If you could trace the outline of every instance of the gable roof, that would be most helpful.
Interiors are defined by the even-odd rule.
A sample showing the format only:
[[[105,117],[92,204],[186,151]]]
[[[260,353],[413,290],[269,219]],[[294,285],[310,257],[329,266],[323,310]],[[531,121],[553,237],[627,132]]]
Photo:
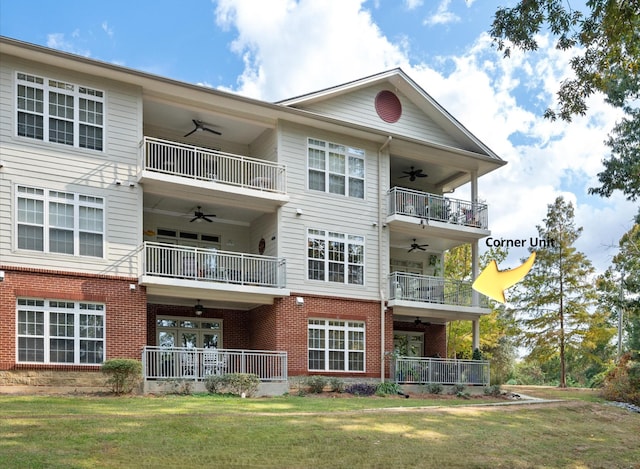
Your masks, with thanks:
[[[455,140],[464,142],[463,148],[493,160],[499,165],[507,163],[467,129],[429,94],[412,79],[401,69],[401,68],[397,68],[317,91],[280,101],[275,104],[305,110],[311,112],[318,108],[321,103],[344,97],[348,94],[357,92],[366,88],[383,85],[393,88],[402,94],[426,116],[436,124],[447,134]]]

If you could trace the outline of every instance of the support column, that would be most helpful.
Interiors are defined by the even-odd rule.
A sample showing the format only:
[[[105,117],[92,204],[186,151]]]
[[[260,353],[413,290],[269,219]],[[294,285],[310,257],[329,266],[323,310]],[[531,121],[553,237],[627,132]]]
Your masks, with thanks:
[[[479,245],[478,240],[474,240],[471,244],[472,264],[472,270],[471,274],[473,283],[479,274]],[[478,203],[478,178],[477,171],[471,171],[471,201],[474,205]],[[479,293],[472,289],[472,306],[477,307],[479,306]]]
[[[472,320],[472,351],[473,351],[480,348],[480,324],[479,319],[474,319],[476,320]]]

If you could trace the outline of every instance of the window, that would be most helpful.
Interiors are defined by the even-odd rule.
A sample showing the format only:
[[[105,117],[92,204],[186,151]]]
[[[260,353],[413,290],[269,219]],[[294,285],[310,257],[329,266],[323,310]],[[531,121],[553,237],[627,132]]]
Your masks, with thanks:
[[[19,136],[77,147],[103,151],[104,116],[104,93],[98,90],[23,73],[17,73],[17,132]]]
[[[364,237],[320,230],[309,229],[307,242],[308,278],[314,280],[361,285],[364,285]]]
[[[103,362],[105,345],[104,304],[32,299],[17,299],[17,328],[18,362],[48,363],[55,364],[99,364]]]
[[[365,326],[363,322],[309,319],[308,324],[308,338],[309,370],[316,371],[365,371]]]
[[[23,186],[17,186],[17,239],[18,249],[96,257],[103,257],[104,231],[104,202],[102,198],[65,192],[47,190]]]
[[[309,189],[328,193],[344,195],[356,198],[364,199],[365,157],[365,151],[359,149],[309,138],[308,143],[308,151]]]
[[[207,348],[222,348],[222,343],[223,325],[222,320],[216,319],[192,319],[160,317],[156,319],[157,335],[157,345],[164,347]]]

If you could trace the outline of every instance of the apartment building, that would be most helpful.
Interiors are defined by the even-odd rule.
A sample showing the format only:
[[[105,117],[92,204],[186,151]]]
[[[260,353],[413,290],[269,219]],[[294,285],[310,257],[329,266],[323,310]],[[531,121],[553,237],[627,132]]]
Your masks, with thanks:
[[[486,299],[465,282],[445,277],[442,254],[455,246],[471,244],[474,277],[478,272],[478,241],[489,235],[488,206],[480,201],[479,178],[505,164],[399,68],[277,103],[260,101],[10,39],[0,37],[0,373],[6,383],[23,373],[50,378],[72,372],[96,376],[103,360],[122,357],[143,359],[147,381],[168,377],[201,380],[209,373],[252,371],[266,382],[313,374],[358,379],[393,379],[392,351],[411,357],[446,357],[446,323],[455,320],[472,321],[475,347],[479,344],[479,317],[489,312]],[[469,184],[469,200],[454,198],[454,190]]]

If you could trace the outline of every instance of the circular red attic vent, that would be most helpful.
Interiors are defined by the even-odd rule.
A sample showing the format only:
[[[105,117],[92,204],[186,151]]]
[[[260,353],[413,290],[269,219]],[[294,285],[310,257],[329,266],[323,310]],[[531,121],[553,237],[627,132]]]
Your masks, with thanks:
[[[398,97],[392,92],[387,90],[383,90],[378,93],[375,98],[375,108],[378,115],[382,120],[388,123],[394,123],[398,121],[402,113],[402,106]]]

